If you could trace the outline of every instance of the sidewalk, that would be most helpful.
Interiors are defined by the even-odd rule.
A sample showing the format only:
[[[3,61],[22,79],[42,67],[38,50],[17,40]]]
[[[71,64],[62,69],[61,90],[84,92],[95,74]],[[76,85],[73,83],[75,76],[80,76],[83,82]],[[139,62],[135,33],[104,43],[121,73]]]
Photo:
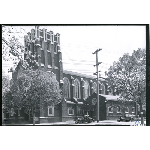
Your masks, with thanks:
[[[73,126],[76,125],[81,125],[79,126],[85,125],[83,126],[88,125],[86,126],[90,125],[88,126],[95,125],[123,125],[130,126],[134,125],[136,121],[128,122],[118,122],[115,120],[107,120],[99,121],[97,124],[97,121],[89,123],[75,124],[75,121],[71,120],[70,121],[62,122],[47,123],[35,124],[37,126],[43,125],[44,126],[54,125],[58,126],[61,125],[59,126],[64,125],[64,126],[67,125]],[[5,124],[7,125],[2,125],[5,126],[33,126],[33,124]],[[146,121],[144,121],[145,126],[146,125]],[[141,121],[138,122],[141,123]]]

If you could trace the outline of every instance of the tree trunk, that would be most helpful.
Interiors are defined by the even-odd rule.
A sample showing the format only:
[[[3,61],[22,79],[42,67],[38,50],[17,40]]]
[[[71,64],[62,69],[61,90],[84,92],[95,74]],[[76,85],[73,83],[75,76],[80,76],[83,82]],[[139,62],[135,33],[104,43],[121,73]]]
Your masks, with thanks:
[[[29,123],[31,119],[30,114],[30,109],[29,112]]]
[[[35,125],[35,112],[33,107],[32,106],[33,118],[33,125]]]
[[[35,112],[33,110],[33,125],[35,125]]]

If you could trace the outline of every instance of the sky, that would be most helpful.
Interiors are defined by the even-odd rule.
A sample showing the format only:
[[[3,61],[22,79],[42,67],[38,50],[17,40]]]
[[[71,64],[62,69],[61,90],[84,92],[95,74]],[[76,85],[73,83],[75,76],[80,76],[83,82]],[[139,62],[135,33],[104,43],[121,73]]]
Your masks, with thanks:
[[[114,61],[118,61],[120,57],[122,57],[124,53],[132,54],[133,50],[137,50],[139,48],[146,48],[146,30],[145,26],[136,26],[106,25],[100,26],[40,26],[40,29],[46,28],[48,31],[52,30],[55,34],[58,33],[60,34],[60,45],[62,53],[63,67],[64,70],[72,71],[82,73],[82,74],[93,75],[94,72],[96,72],[96,67],[92,66],[96,64],[96,56],[93,52],[100,48],[102,49],[98,54],[98,61],[103,63],[99,65],[99,70],[102,77],[106,77],[105,76],[104,72],[108,70],[108,68],[112,65]],[[16,32],[15,36],[18,37],[21,43],[24,44],[24,35],[31,31],[32,28],[36,28],[33,26],[17,26],[12,28],[15,33]],[[12,66],[12,61],[8,62],[3,62],[3,67],[6,73],[10,66]],[[9,74],[11,78],[11,73],[9,73]]]

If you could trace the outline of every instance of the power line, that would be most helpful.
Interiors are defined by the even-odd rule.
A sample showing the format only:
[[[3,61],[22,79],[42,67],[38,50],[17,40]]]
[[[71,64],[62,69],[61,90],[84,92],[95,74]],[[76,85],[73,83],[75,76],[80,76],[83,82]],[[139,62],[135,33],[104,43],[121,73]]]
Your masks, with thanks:
[[[65,52],[70,59],[76,67],[77,67],[68,54]],[[77,69],[78,71],[78,68]],[[79,70],[79,72],[80,72],[80,71]]]

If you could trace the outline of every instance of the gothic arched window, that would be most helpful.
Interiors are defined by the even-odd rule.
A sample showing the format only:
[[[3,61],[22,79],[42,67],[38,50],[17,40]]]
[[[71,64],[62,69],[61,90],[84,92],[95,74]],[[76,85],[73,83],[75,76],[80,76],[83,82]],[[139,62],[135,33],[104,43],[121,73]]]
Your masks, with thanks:
[[[86,81],[84,85],[84,97],[85,99],[89,97],[89,91],[90,87],[89,89],[89,83]]]
[[[75,89],[74,94],[75,94],[74,97],[76,98],[80,98],[80,83],[77,78],[76,80],[75,78],[74,85],[74,91]]]
[[[97,85],[94,81],[93,86],[93,94],[94,92],[97,93]]]
[[[101,85],[101,94],[105,94],[105,87],[103,83]]]
[[[63,81],[64,83],[63,90],[64,88],[63,92],[64,90],[64,97],[66,98],[70,98],[70,83],[68,78],[64,77]]]
[[[88,87],[88,92],[90,97],[90,84]]]

